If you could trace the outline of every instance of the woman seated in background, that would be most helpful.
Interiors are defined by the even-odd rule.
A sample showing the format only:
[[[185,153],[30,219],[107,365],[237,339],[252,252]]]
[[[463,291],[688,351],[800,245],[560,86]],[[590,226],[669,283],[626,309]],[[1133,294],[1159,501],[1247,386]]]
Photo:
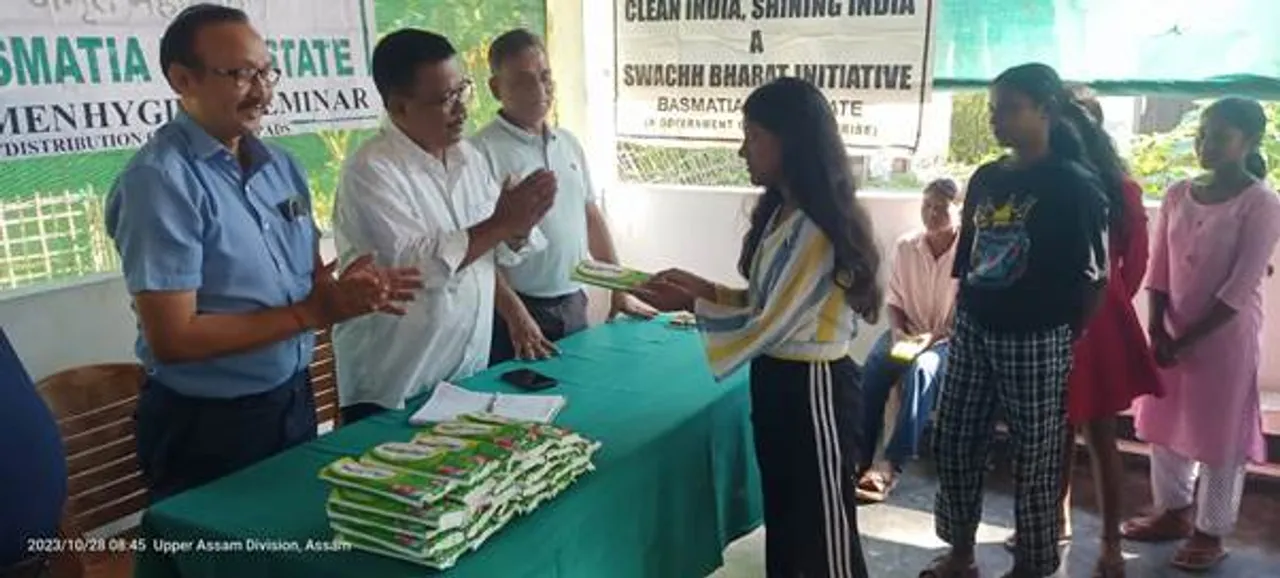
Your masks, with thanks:
[[[884,456],[859,481],[857,491],[859,500],[877,502],[886,500],[906,463],[917,455],[919,443],[932,412],[946,359],[955,303],[956,285],[952,272],[957,237],[958,187],[950,178],[932,181],[925,189],[920,209],[923,229],[909,233],[898,240],[893,255],[892,271],[886,295],[889,326],[870,351],[864,363],[863,384],[865,433],[862,452],[867,457],[874,456],[882,434],[887,399],[895,384],[901,383],[897,416]],[[897,359],[892,353],[898,344],[912,346],[909,359]]]

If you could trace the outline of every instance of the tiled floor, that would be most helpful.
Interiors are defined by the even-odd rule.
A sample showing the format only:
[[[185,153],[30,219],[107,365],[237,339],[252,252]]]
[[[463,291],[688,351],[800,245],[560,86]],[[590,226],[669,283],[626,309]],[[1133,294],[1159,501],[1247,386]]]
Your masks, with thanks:
[[[909,471],[888,503],[860,508],[859,521],[872,578],[914,578],[918,570],[943,551],[945,545],[935,537],[932,513],[933,497],[937,487],[930,471],[923,465]],[[1218,578],[1280,578],[1280,493],[1273,484],[1247,491],[1237,533],[1230,541],[1231,554],[1215,571],[1203,575]],[[1000,576],[1012,563],[1001,543],[1012,530],[1013,503],[1007,476],[997,471],[990,478],[983,525],[979,528],[979,560],[984,576]],[[1076,539],[1068,551],[1058,578],[1090,578],[1097,551],[1099,524],[1095,511],[1088,468],[1083,463],[1076,467],[1073,532]],[[725,554],[725,565],[711,578],[763,578],[763,531],[758,531],[733,544]],[[1128,578],[1181,578],[1195,575],[1183,573],[1166,565],[1175,545],[1149,545],[1126,544]],[[1123,491],[1132,514],[1149,503],[1150,496],[1145,469],[1128,470]]]

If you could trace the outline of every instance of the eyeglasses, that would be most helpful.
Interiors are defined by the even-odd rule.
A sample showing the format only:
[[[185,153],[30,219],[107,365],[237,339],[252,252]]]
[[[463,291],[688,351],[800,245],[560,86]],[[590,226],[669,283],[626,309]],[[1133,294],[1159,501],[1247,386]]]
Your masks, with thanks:
[[[430,101],[434,104],[448,108],[454,107],[461,103],[469,102],[473,95],[474,91],[474,82],[469,79],[464,79],[460,85],[448,91],[440,98]]]
[[[277,68],[266,68],[260,69],[247,67],[230,69],[222,68],[208,68],[209,71],[221,76],[231,78],[238,86],[243,87],[247,86],[256,80],[261,82],[267,86],[273,86],[281,79],[281,70]]]

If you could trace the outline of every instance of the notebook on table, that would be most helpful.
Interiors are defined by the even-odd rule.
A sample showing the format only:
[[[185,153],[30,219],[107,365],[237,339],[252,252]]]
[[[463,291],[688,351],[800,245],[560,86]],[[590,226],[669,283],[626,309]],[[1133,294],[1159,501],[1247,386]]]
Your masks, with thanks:
[[[472,391],[447,382],[441,382],[434,389],[430,398],[408,419],[413,426],[452,420],[467,413],[486,412],[517,420],[551,423],[566,403],[566,398],[557,395],[489,393]]]

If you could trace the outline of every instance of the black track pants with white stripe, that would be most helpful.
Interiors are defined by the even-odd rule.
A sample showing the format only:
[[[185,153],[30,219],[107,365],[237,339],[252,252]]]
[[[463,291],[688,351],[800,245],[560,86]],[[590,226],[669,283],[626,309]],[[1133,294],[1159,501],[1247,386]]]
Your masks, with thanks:
[[[868,576],[856,522],[855,480],[864,467],[858,451],[862,434],[860,368],[848,358],[830,362],[801,362],[762,357],[752,362],[750,378],[755,444],[762,482],[765,516],[767,577],[772,578],[864,578]]]

